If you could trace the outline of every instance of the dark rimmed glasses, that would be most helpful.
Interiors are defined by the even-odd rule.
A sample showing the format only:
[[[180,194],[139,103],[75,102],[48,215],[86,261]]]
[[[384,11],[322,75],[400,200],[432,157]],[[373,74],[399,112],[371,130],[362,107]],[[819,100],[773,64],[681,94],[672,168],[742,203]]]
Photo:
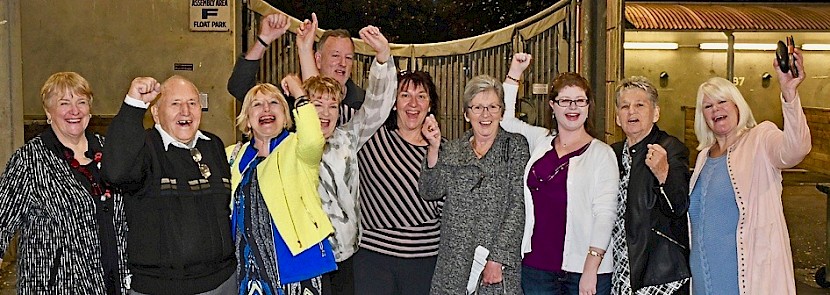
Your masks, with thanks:
[[[555,103],[561,107],[565,107],[565,108],[569,107],[573,104],[574,104],[578,107],[583,107],[588,106],[589,102],[587,98],[581,98],[579,99],[558,99],[554,100]]]
[[[473,113],[478,115],[484,113],[482,112],[487,111],[492,114],[495,113],[499,113],[503,107],[499,105],[482,106],[484,105],[475,105],[473,106],[468,106],[467,108],[471,110],[472,112]]]

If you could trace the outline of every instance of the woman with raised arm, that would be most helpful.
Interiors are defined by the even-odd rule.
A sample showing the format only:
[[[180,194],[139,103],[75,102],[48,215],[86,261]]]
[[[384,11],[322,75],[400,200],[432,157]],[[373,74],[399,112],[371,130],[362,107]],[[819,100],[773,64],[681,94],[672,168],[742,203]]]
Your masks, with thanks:
[[[238,266],[239,294],[264,294],[311,295],[328,294],[329,282],[321,276],[336,269],[335,260],[328,237],[334,232],[331,223],[323,210],[317,189],[319,181],[319,166],[324,148],[325,140],[315,108],[307,98],[300,96],[295,102],[294,116],[297,121],[297,132],[289,132],[292,122],[286,101],[277,87],[268,83],[256,85],[248,91],[236,122],[240,131],[251,137],[251,141],[245,144],[228,147],[233,197],[232,229],[236,246]],[[283,84],[298,83],[299,77],[285,77]]]
[[[782,169],[793,167],[802,161],[811,149],[811,137],[797,89],[806,76],[800,50],[795,49],[796,67],[802,73],[798,78],[781,71],[776,60],[773,62],[779,81],[785,130],[781,130],[773,123],[767,121],[757,124],[746,101],[734,84],[723,78],[713,77],[700,85],[697,95],[694,129],[699,143],[699,152],[690,185],[691,191],[689,213],[691,228],[691,253],[690,260],[693,294],[796,294],[789,237],[782,206]]]
[[[359,173],[357,161],[357,152],[386,120],[395,101],[395,92],[397,88],[397,74],[388,41],[378,28],[369,25],[360,31],[360,37],[378,53],[370,69],[366,98],[362,108],[355,113],[353,119],[346,123],[337,126],[344,88],[334,77],[311,76],[303,83],[296,81],[288,84],[291,95],[301,97],[307,95],[316,108],[326,143],[320,167],[320,183],[318,187],[324,210],[328,215],[334,229],[334,234],[329,237],[338,267],[336,271],[330,273],[332,294],[354,294],[354,262],[353,255],[358,251],[359,229]],[[229,89],[238,89],[246,85],[254,85],[258,67],[238,66],[229,81]],[[266,16],[263,22],[262,32],[271,32],[265,21],[273,16]]]
[[[515,117],[515,108],[518,85],[522,73],[529,65],[531,58],[530,54],[516,53],[504,82],[506,111],[500,126],[506,130],[524,135],[529,143],[531,155],[524,172],[524,192],[526,208],[525,232],[522,242],[522,287],[525,294],[610,294],[612,265],[612,252],[609,244],[616,214],[619,175],[615,156],[611,147],[590,135],[588,115],[593,104],[593,95],[586,79],[575,73],[560,73],[551,83],[548,96],[554,119],[554,129],[529,125]]]

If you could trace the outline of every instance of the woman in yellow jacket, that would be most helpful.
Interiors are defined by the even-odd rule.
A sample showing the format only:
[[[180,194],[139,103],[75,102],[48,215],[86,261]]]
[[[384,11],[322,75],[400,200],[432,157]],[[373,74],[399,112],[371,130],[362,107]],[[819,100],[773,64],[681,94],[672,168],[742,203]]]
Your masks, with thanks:
[[[316,111],[304,94],[296,94],[294,116],[297,121],[296,132],[288,132],[292,122],[286,100],[273,84],[258,84],[246,94],[237,123],[238,129],[253,139],[249,143],[232,146],[227,149],[232,176],[233,201],[232,226],[239,261],[238,272],[240,294],[323,294],[328,287],[328,280],[321,275],[336,269],[335,259],[327,238],[333,231],[330,221],[323,210],[318,192],[319,166],[325,143]],[[300,83],[296,75],[285,78],[282,83]]]

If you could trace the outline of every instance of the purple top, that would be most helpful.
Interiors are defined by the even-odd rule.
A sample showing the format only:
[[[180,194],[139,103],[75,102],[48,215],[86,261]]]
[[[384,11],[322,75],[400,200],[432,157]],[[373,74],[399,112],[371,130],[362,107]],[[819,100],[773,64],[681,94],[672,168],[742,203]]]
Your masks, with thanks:
[[[541,270],[553,272],[562,272],[561,268],[563,261],[564,243],[566,227],[567,193],[567,185],[568,165],[570,158],[581,155],[587,148],[590,143],[577,150],[560,158],[554,147],[533,164],[528,175],[527,183],[533,199],[535,223],[531,240],[533,250],[524,256],[523,265]]]

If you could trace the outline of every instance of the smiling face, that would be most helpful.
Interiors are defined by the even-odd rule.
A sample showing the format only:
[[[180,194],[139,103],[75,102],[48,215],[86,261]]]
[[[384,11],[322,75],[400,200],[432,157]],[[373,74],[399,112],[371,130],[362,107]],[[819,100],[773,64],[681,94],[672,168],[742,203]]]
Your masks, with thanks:
[[[151,109],[154,121],[161,126],[162,129],[178,141],[185,144],[189,143],[194,139],[200,125],[201,113],[201,107],[198,90],[191,82],[183,78],[174,76],[164,82],[162,86],[159,100],[155,103]]]
[[[585,92],[582,88],[574,86],[566,86],[560,90],[555,100],[570,100],[574,102],[565,107],[560,106],[553,100],[548,101],[552,109],[559,131],[567,130],[568,131],[574,131],[584,129],[588,114],[588,106],[577,106],[577,101],[582,100],[588,100]]]
[[[474,134],[480,137],[489,137],[497,134],[499,127],[499,123],[502,118],[502,102],[495,91],[490,90],[477,93],[472,99],[466,110],[465,115],[471,124]],[[475,112],[481,112],[478,114]]]
[[[420,132],[421,127],[430,110],[430,99],[429,94],[425,88],[421,85],[415,85],[415,83],[406,83],[399,86],[395,107],[396,111],[398,128],[411,131],[416,130]]]
[[[90,117],[90,99],[85,95],[66,92],[50,98],[45,108],[47,118],[51,120],[51,127],[57,136],[62,142],[65,140],[76,140],[84,136],[84,133],[89,123]]]
[[[286,107],[280,99],[272,95],[269,95],[262,92],[257,92],[251,99],[247,112],[247,124],[249,125],[252,135],[257,141],[265,142],[275,137],[282,132],[286,125],[285,108]]]
[[[339,100],[331,94],[321,94],[312,94],[310,100],[315,107],[320,121],[322,131],[325,138],[330,138],[334,132],[339,116]]]
[[[646,92],[638,88],[634,88],[621,91],[616,108],[617,112],[616,121],[617,125],[622,128],[628,139],[629,146],[635,144],[644,138],[651,130],[659,118],[659,107],[655,106]]]
[[[725,136],[730,137],[737,134],[737,128],[739,120],[739,113],[737,105],[733,101],[724,99],[715,99],[705,96],[702,101],[702,105],[704,118],[707,125],[716,136]]]
[[[354,49],[350,38],[332,36],[327,38],[319,51],[315,55],[316,63],[321,75],[333,78],[344,85],[349,78],[352,70],[354,55]]]

